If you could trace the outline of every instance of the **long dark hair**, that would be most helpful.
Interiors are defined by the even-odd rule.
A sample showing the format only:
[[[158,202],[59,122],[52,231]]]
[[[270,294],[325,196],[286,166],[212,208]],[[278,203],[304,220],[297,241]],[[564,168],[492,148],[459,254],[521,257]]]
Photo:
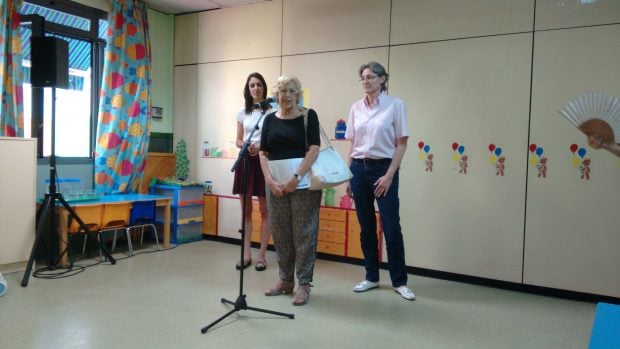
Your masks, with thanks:
[[[265,100],[267,95],[267,89],[266,82],[264,78],[261,74],[257,72],[252,72],[247,78],[244,86],[243,93],[245,101],[245,113],[249,115],[252,111],[254,105],[254,101],[251,95],[249,86],[249,82],[251,78],[256,78],[262,83],[263,87],[262,99]]]

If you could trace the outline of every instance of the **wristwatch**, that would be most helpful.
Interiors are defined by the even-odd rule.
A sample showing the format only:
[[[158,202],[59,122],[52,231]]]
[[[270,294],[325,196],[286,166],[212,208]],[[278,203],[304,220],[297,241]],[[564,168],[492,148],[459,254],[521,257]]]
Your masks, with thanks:
[[[299,181],[301,181],[302,176],[297,173],[293,173],[295,174],[293,176]]]

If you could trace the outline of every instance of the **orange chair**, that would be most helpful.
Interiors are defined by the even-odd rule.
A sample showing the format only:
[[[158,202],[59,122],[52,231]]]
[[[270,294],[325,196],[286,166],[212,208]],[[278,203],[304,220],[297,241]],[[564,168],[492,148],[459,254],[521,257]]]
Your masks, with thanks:
[[[99,237],[102,233],[111,231],[114,232],[112,247],[112,252],[114,251],[116,244],[117,230],[125,230],[129,220],[131,208],[131,202],[121,202],[119,203],[104,203],[102,212],[101,225],[98,234]],[[131,242],[129,239],[128,243],[131,249]]]
[[[72,208],[75,213],[82,221],[89,231],[98,235],[98,232],[101,227],[102,221],[103,204],[94,204],[92,205],[85,205],[73,206]],[[82,229],[77,221],[69,216],[67,232],[71,235],[75,235],[80,234],[84,235],[83,254],[85,250],[87,239],[86,231]],[[100,250],[100,257],[102,255]]]

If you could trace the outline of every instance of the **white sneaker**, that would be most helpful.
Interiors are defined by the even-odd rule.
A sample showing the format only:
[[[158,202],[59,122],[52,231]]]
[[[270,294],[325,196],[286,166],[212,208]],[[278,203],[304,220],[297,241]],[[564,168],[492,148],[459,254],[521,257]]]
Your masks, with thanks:
[[[408,300],[412,300],[411,301],[415,300],[415,295],[413,291],[406,286],[404,285],[402,286],[396,287],[394,288],[395,292],[399,293],[402,297]]]
[[[369,290],[375,288],[379,287],[379,282],[373,282],[366,280],[364,280],[356,285],[353,289],[354,292],[364,292]]]

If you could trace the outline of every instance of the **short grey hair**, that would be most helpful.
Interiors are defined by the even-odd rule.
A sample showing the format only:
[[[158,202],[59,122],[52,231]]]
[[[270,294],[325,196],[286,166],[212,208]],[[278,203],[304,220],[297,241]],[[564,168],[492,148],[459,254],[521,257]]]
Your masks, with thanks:
[[[362,65],[359,69],[359,76],[361,77],[362,74],[365,69],[369,69],[375,74],[380,77],[382,76],[386,78],[384,81],[381,85],[381,91],[385,91],[387,88],[387,84],[389,77],[389,75],[384,67],[380,63],[376,62],[373,61]]]
[[[302,86],[300,80],[293,76],[281,75],[276,81],[273,87],[273,94],[277,101],[279,98],[279,90],[283,87],[290,85],[293,85],[293,87],[297,92],[297,96],[296,103],[298,103],[301,99]]]

